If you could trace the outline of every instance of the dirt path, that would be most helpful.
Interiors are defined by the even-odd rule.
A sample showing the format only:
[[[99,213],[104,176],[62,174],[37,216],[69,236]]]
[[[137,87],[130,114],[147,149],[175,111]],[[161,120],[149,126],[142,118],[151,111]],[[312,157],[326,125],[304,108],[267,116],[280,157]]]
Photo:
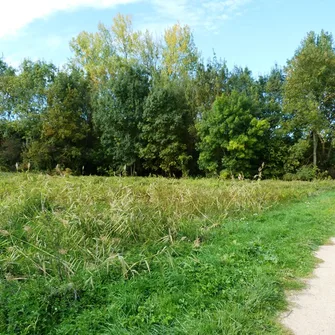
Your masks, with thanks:
[[[335,335],[335,238],[331,240],[334,244],[321,247],[315,256],[322,260],[317,269],[315,270],[311,279],[307,281],[307,288],[290,298],[292,306],[288,312],[282,317],[282,323],[296,335]]]

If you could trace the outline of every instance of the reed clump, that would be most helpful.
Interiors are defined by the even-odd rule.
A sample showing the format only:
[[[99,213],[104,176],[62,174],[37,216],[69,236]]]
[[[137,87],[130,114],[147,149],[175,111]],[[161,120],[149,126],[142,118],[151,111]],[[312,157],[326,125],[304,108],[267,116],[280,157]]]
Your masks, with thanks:
[[[80,269],[99,270],[102,266],[110,268],[114,263],[125,274],[124,257],[133,250],[144,245],[160,245],[166,243],[170,244],[180,239],[189,240],[201,235],[202,231],[225,223],[230,218],[255,214],[286,200],[298,199],[331,186],[331,182],[314,183],[266,181],[256,182],[223,181],[215,179],[179,180],[158,178],[80,177],[63,178],[40,175],[15,175],[5,174],[0,176],[0,217],[2,218],[0,234],[2,250],[1,259],[3,271],[13,277],[30,276],[36,273],[46,276],[71,277]]]

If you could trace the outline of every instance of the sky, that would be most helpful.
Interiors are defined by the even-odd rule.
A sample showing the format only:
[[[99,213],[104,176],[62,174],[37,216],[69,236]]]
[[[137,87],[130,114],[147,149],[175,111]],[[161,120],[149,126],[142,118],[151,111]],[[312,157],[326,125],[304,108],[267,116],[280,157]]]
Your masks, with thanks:
[[[281,67],[285,66],[287,60],[293,57],[294,53],[307,33],[312,30],[318,33],[323,29],[335,35],[335,0],[329,0],[28,0],[4,0],[1,5],[0,14],[0,57],[16,68],[25,57],[34,61],[40,59],[62,66],[72,55],[68,42],[82,31],[95,32],[100,21],[110,27],[113,19],[117,13],[131,15],[135,29],[143,30],[148,29],[159,36],[165,29],[178,22],[189,25],[193,33],[195,43],[204,59],[212,57],[214,51],[218,58],[225,59],[230,70],[235,66],[249,67],[255,76],[266,74],[277,64]]]

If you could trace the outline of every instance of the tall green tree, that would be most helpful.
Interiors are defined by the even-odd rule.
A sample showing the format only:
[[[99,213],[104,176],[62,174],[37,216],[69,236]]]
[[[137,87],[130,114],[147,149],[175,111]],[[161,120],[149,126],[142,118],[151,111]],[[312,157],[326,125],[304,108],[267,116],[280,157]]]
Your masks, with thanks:
[[[286,126],[286,116],[283,110],[283,96],[285,77],[283,70],[276,66],[275,66],[268,75],[260,76],[256,82],[258,90],[258,97],[260,109],[260,118],[265,119],[269,122],[269,128],[265,134],[266,145],[262,153],[261,159],[265,164],[265,168],[263,172],[263,176],[268,177],[281,177],[285,172],[285,165],[288,159],[288,153],[290,146],[294,144],[295,140],[289,135],[289,131]]]
[[[92,112],[89,86],[89,82],[82,71],[74,68],[58,72],[53,82],[48,89],[47,94],[47,108],[42,117],[42,123],[40,136],[31,143],[25,156],[30,160],[40,169],[52,169],[58,164],[79,172],[82,166],[89,162],[89,153],[92,148],[93,140]]]
[[[149,93],[149,78],[147,73],[140,66],[125,66],[120,68],[118,73],[110,80],[100,88],[95,97],[95,109],[94,118],[101,135],[101,142],[110,165],[114,170],[118,171],[122,169],[126,166],[133,171],[138,170],[140,166],[139,158],[140,138],[140,124],[143,118],[143,108],[145,100]]]
[[[312,154],[314,166],[320,165],[323,166],[328,165],[331,159],[334,143],[335,117],[334,110],[335,88],[335,56],[332,35],[323,31],[318,35],[311,31],[303,41],[293,57],[288,63],[286,68],[285,103],[286,110],[291,114],[291,128],[300,130],[305,141],[309,142],[311,138],[313,150]],[[319,148],[319,144],[321,144],[321,152],[318,156]]]
[[[2,135],[2,155],[8,157],[5,159],[11,167],[15,164],[14,159],[18,161],[22,159],[21,154],[30,147],[31,143],[40,136],[42,124],[42,117],[47,108],[47,91],[54,79],[56,67],[52,64],[39,61],[35,62],[28,60],[24,60],[17,71],[12,68],[4,65],[3,60],[0,65],[0,113],[2,128],[6,130]]]
[[[163,86],[157,85],[153,88],[145,102],[143,114],[143,119],[141,123],[141,131],[142,147],[139,154],[144,161],[144,166],[148,171],[161,172],[166,175],[187,175],[189,171],[192,149],[192,137],[190,133],[190,127],[192,127],[193,121],[190,113],[190,109],[186,101],[184,89],[173,84],[173,82]]]
[[[243,68],[235,66],[233,70],[229,72],[229,74],[226,83],[226,92],[230,92],[235,91],[241,93],[246,94],[250,97],[256,101],[259,99],[258,90],[257,84],[252,74],[252,71],[248,68]]]
[[[198,62],[196,70],[196,77],[192,83],[192,87],[189,93],[189,98],[190,104],[194,104],[197,114],[197,116],[200,117],[204,111],[211,109],[212,105],[217,97],[222,95],[222,93],[226,90],[226,86],[228,78],[228,70],[225,62],[217,59],[215,54],[213,59],[209,59],[205,65],[203,61]]]
[[[21,156],[23,147],[22,137],[20,133],[17,132],[13,127],[13,123],[9,120],[0,119],[0,170],[4,169],[5,170],[15,170],[15,164],[21,160]]]
[[[53,64],[40,61],[34,62],[25,59],[20,66],[17,74],[11,82],[10,89],[10,95],[13,107],[11,114],[15,120],[15,124],[19,132],[25,134],[23,135],[27,148],[35,137],[39,137],[42,123],[41,118],[47,107],[47,90],[54,80],[56,72],[56,68]]]
[[[15,108],[15,97],[13,93],[13,90],[16,78],[16,70],[10,66],[0,57],[0,169],[14,169],[15,164],[20,161],[23,146],[22,139],[23,135],[14,128],[15,122],[14,110]]]
[[[9,66],[4,60],[0,58],[0,119],[10,119],[13,115],[13,111],[15,107],[15,104],[13,90],[14,84],[15,86],[16,73],[15,69]]]
[[[222,170],[229,170],[232,174],[241,173],[249,177],[256,172],[260,163],[259,158],[266,145],[264,135],[269,128],[269,122],[265,119],[259,119],[259,106],[255,104],[254,100],[245,93],[241,93],[233,91],[229,94],[224,94],[216,100],[211,110],[205,113],[198,124],[198,128],[200,140],[198,145],[200,153],[199,161],[199,165],[201,169],[209,173],[215,173],[219,174]]]

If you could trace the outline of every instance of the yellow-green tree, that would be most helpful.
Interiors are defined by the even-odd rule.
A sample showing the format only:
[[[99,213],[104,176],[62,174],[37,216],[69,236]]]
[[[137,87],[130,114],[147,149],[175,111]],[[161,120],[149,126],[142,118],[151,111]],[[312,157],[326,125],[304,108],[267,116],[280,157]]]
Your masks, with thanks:
[[[162,67],[164,72],[170,77],[177,77],[182,78],[195,74],[196,67],[199,57],[199,53],[194,43],[193,36],[190,27],[186,25],[184,27],[178,23],[165,31],[164,38],[164,44],[162,52]]]

